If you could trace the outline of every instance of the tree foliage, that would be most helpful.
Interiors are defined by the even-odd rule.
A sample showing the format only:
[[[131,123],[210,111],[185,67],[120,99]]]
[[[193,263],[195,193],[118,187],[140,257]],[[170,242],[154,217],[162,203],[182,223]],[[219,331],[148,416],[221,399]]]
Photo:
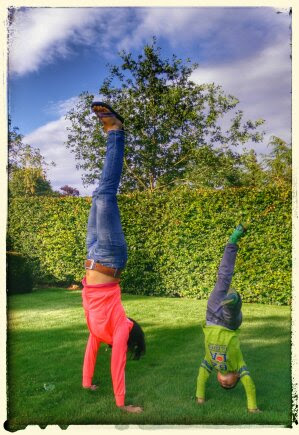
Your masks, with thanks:
[[[41,154],[39,149],[35,148],[30,145],[23,143],[23,135],[20,134],[18,127],[11,128],[11,123],[9,119],[8,144],[8,180],[9,196],[20,196],[45,195],[53,193],[50,183],[46,176],[46,170],[49,165]],[[53,161],[50,165],[54,165]]]
[[[286,184],[291,185],[292,179],[292,151],[291,146],[281,139],[273,135],[268,145],[270,149],[270,153],[259,156],[253,149],[245,150],[241,153],[235,152],[229,149],[212,149],[204,146],[199,149],[194,151],[194,158],[189,164],[184,179],[178,180],[177,184],[183,183],[198,188],[244,187],[258,187],[260,188],[275,184],[276,185]]]
[[[263,161],[265,168],[267,176],[267,180],[278,185],[285,184],[291,185],[292,181],[292,149],[290,144],[288,144],[279,137],[273,136],[270,141],[269,146],[272,148],[270,153],[263,156]]]
[[[65,186],[60,187],[61,192],[62,190],[62,195],[67,196],[79,196],[80,193],[79,190],[68,185],[63,185]]]
[[[125,119],[125,128],[127,137],[121,191],[144,190],[153,190],[171,186],[190,177],[193,168],[199,164],[202,155],[212,167],[216,162],[224,164],[223,172],[231,159],[240,159],[239,153],[231,152],[231,148],[243,146],[249,141],[258,142],[262,140],[263,134],[258,128],[264,121],[260,119],[255,121],[244,121],[242,111],[236,109],[239,100],[231,95],[225,95],[221,87],[214,84],[197,84],[191,78],[193,71],[198,67],[188,59],[185,63],[174,55],[171,59],[164,59],[154,37],[152,44],[145,45],[143,52],[135,59],[132,54],[124,51],[120,52],[121,66],[110,66],[110,72],[99,90],[100,99],[111,104]],[[80,96],[78,103],[67,115],[70,123],[67,145],[75,155],[78,162],[77,167],[85,171],[83,182],[90,185],[99,175],[105,153],[105,139],[96,117],[90,111],[90,105],[95,97],[84,91]],[[231,121],[227,130],[223,128],[223,117],[231,113]]]

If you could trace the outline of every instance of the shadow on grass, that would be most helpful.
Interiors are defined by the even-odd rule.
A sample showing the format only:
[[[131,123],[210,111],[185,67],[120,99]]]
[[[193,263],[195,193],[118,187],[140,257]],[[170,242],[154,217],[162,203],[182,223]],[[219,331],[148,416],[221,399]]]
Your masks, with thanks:
[[[80,388],[83,357],[88,334],[86,326],[78,325],[37,330],[30,330],[30,325],[25,329],[9,332],[8,341],[8,372],[9,420],[17,424],[116,424],[124,423],[139,424],[275,424],[290,425],[291,408],[290,326],[285,316],[272,315],[264,316],[246,315],[240,336],[242,353],[256,384],[258,403],[264,414],[250,416],[246,414],[246,404],[245,395],[241,383],[233,391],[225,391],[218,386],[214,372],[207,383],[207,402],[203,410],[195,405],[195,392],[198,369],[204,354],[204,337],[199,325],[178,324],[171,327],[164,327],[162,313],[160,325],[158,312],[155,324],[147,320],[141,322],[146,334],[147,346],[147,353],[141,361],[128,360],[126,371],[127,397],[128,402],[139,404],[145,408],[145,412],[139,416],[118,415],[113,404],[113,397],[110,374],[110,351],[105,344],[100,350],[95,375],[95,381],[101,380],[101,395],[88,395]],[[53,383],[56,387],[49,397],[43,388],[43,383]],[[101,407],[96,406],[97,400],[101,400]],[[130,295],[126,300],[134,300]]]
[[[53,287],[35,290],[31,293],[27,294],[9,295],[7,303],[8,312],[12,311],[29,310],[48,311],[50,307],[52,311],[70,308],[82,305],[82,296],[81,298],[82,289],[76,290],[71,290],[64,288]],[[161,297],[143,296],[127,294],[122,294],[122,300],[131,302],[135,301],[140,302],[147,302],[153,299],[153,303],[156,303],[157,299],[167,302],[168,297]]]

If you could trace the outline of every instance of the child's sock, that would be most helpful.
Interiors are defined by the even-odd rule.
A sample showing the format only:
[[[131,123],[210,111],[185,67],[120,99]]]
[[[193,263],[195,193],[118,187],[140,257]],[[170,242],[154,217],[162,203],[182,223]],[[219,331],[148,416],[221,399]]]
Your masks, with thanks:
[[[239,224],[232,234],[229,239],[229,243],[233,244],[237,244],[237,243],[241,237],[245,234],[246,230],[246,229],[243,224]]]

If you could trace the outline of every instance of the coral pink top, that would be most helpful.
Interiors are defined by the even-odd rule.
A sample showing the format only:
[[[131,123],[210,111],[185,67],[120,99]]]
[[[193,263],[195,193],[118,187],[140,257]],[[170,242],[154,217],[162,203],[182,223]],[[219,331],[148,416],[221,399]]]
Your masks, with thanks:
[[[83,387],[91,387],[98,349],[102,341],[112,346],[111,365],[111,371],[114,394],[117,406],[124,406],[125,392],[125,372],[127,345],[130,331],[133,326],[133,322],[127,318],[121,302],[121,292],[119,284],[116,282],[94,285],[87,285],[85,277],[82,282],[83,286],[82,295],[83,303],[86,319],[90,334],[86,348],[83,367]]]

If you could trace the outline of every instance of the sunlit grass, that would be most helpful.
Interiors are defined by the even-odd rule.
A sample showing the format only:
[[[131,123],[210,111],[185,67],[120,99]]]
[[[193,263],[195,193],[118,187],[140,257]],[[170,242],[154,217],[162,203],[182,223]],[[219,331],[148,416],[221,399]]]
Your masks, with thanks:
[[[100,388],[95,393],[81,389],[81,374],[83,357],[88,334],[81,302],[81,292],[61,289],[46,289],[29,294],[10,296],[8,303],[9,318],[8,341],[8,412],[9,428],[15,429],[32,424],[163,424],[213,425],[226,424],[236,425],[253,424],[290,425],[291,421],[290,308],[244,303],[243,312],[244,319],[240,338],[244,357],[256,384],[259,407],[263,410],[262,414],[247,414],[244,390],[240,384],[232,391],[224,391],[215,383],[215,374],[211,375],[207,387],[207,402],[202,408],[195,404],[195,385],[199,365],[204,354],[203,335],[199,324],[205,315],[206,301],[196,300],[123,295],[123,301],[127,314],[140,322],[146,333],[147,355],[139,361],[128,360],[126,372],[127,402],[145,407],[142,415],[127,415],[115,407],[110,375],[110,350],[106,345],[102,345],[98,358],[94,380],[100,383]],[[53,390],[45,390],[44,383],[56,386]]]

